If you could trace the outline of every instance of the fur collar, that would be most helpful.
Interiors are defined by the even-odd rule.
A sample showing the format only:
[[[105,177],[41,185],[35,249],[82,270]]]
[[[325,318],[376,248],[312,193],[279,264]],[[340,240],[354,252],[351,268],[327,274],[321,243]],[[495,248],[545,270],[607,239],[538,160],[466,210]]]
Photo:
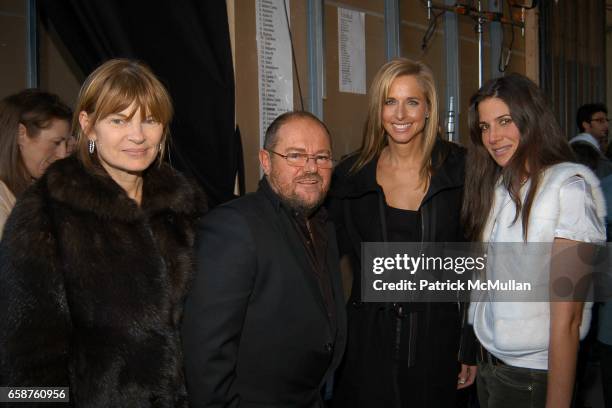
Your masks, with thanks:
[[[124,190],[107,175],[97,175],[87,172],[75,157],[70,157],[53,163],[40,181],[52,199],[80,211],[95,213],[100,218],[110,220],[136,221],[144,217],[148,218],[157,213],[168,211],[176,213],[193,214],[204,213],[206,206],[204,197],[200,189],[189,181],[182,175],[164,163],[159,167],[154,164],[144,173],[143,195],[141,208],[128,197]]]

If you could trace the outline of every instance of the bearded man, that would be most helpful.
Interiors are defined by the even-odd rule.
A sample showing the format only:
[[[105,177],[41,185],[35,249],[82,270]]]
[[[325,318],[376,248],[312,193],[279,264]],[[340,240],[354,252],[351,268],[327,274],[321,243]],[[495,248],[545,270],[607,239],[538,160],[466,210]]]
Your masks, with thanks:
[[[200,224],[197,253],[197,274],[186,303],[182,330],[186,379],[191,407],[323,407],[320,389],[341,360],[346,340],[346,322],[335,233],[322,205],[329,188],[333,164],[329,131],[321,121],[308,112],[288,112],[276,118],[266,131],[264,147],[258,154],[264,175],[256,192],[216,208]]]

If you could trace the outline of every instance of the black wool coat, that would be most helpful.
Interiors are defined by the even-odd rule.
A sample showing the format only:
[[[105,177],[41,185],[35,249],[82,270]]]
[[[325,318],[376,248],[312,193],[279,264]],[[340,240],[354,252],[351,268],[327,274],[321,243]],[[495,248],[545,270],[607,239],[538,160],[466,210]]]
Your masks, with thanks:
[[[290,408],[322,408],[321,391],[324,382],[338,365],[344,351],[346,324],[334,230],[330,222],[326,223],[327,244],[326,261],[331,280],[336,318],[335,326],[330,320],[304,245],[287,211],[263,179],[258,191],[218,207],[207,215],[200,224],[197,250],[198,272],[185,307],[183,334],[187,384],[191,407]]]
[[[144,173],[142,204],[139,208],[109,176],[88,174],[74,157],[53,163],[44,176],[20,197],[6,224],[0,250],[0,384],[14,386],[69,386],[71,405],[77,407],[183,407],[187,405],[179,332],[183,304],[193,271],[193,248],[196,222],[205,209],[205,201],[200,190],[167,165],[154,165]]]
[[[353,156],[343,161],[335,170],[329,199],[327,204],[337,229],[340,251],[351,262],[354,275],[351,296],[347,305],[348,337],[345,357],[336,377],[334,395],[334,407],[360,408],[381,407],[389,408],[410,407],[423,407],[450,408],[455,406],[455,393],[459,360],[473,364],[475,339],[471,327],[464,326],[462,337],[462,324],[465,319],[465,306],[454,303],[415,303],[402,305],[403,317],[398,318],[397,305],[361,302],[361,242],[387,242],[386,210],[384,192],[376,180],[377,159],[371,161],[356,173],[350,171],[357,157]],[[439,140],[432,151],[432,175],[429,187],[419,209],[422,229],[420,233],[423,242],[460,242],[465,240],[460,220],[463,191],[465,156],[464,149],[455,144]]]

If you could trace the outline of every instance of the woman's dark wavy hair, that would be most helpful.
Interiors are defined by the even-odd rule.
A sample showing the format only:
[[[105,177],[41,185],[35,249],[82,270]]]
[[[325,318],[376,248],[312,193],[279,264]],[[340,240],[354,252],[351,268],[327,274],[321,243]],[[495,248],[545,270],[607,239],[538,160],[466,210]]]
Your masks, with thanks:
[[[541,180],[542,174],[548,167],[558,163],[573,160],[573,155],[566,139],[562,133],[552,111],[543,94],[536,84],[523,75],[514,73],[506,76],[490,80],[471,97],[468,115],[470,133],[462,214],[462,220],[468,236],[474,240],[483,240],[482,233],[493,204],[495,186],[498,180],[506,187],[516,208],[515,223],[521,215],[523,231],[523,240],[527,240],[530,211]],[[483,145],[478,108],[479,103],[489,98],[500,98],[508,107],[513,121],[520,133],[520,141],[517,150],[507,165],[503,168],[497,165]],[[530,186],[523,203],[520,193],[521,186],[529,178]]]

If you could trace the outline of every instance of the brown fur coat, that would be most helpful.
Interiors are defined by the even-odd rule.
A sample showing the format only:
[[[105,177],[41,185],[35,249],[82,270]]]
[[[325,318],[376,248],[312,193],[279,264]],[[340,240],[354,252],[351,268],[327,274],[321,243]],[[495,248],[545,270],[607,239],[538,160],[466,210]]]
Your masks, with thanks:
[[[199,190],[169,166],[152,166],[144,175],[142,206],[138,207],[111,178],[93,175],[85,171],[76,159],[70,158],[55,163],[40,180],[22,195],[7,222],[0,248],[0,385],[25,386],[70,386],[71,405],[81,407],[186,407],[179,330],[183,304],[193,270],[193,249],[196,222],[205,210],[205,202]]]

